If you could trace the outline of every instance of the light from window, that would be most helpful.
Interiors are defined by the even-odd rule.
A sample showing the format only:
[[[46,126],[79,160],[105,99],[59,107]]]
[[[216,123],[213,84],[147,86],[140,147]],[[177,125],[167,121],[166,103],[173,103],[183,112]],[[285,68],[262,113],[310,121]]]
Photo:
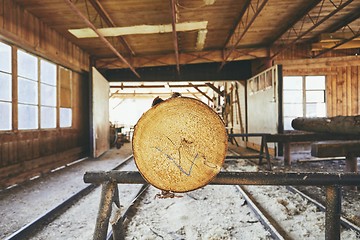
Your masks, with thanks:
[[[0,42],[0,114],[0,130],[12,130],[12,80],[11,71],[12,73],[11,64],[12,60],[11,59],[11,46],[5,44]]]
[[[18,124],[18,128],[21,129],[37,129],[38,127],[38,106],[27,105],[23,104],[19,104],[18,107],[18,117],[19,119]]]
[[[325,76],[287,76],[283,78],[283,103],[284,125],[284,130],[293,130],[291,123],[294,118],[299,117],[326,117],[325,90],[326,87],[325,82]]]
[[[38,65],[38,59],[34,56],[20,50],[18,50],[18,129],[38,129]]]
[[[60,127],[71,127],[72,125],[72,109],[70,108],[60,108]]]
[[[56,128],[56,109],[57,103],[56,80],[57,78],[56,65],[45,60],[41,59],[40,64],[40,95],[41,103],[40,128]]]
[[[12,127],[11,126],[12,113],[11,112],[12,110],[11,103],[7,102],[1,102],[0,100],[0,113],[1,111],[0,118],[0,130],[11,130]]]

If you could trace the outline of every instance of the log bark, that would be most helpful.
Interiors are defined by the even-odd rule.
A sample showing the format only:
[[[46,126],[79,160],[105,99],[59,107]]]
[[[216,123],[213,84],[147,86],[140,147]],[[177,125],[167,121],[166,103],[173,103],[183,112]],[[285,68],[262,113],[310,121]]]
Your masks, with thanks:
[[[339,116],[327,118],[305,118],[301,117],[299,118],[295,118],[292,122],[292,127],[296,130],[308,131],[313,132],[323,133],[346,134],[360,134],[360,115],[355,116]]]
[[[157,104],[146,112],[139,120],[134,129],[133,142],[132,140],[134,157],[136,165],[142,175],[149,183],[162,190],[176,192],[187,192],[202,187],[211,181],[217,174],[220,170],[224,161],[226,153],[228,140],[224,124],[220,117],[208,106],[200,101],[195,99],[182,97],[178,97],[169,99]]]

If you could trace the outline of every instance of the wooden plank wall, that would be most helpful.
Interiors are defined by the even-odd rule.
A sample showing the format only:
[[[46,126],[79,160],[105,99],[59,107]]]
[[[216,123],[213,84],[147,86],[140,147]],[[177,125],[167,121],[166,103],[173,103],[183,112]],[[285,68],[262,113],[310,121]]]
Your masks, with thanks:
[[[65,165],[89,154],[89,84],[88,79],[89,55],[48,27],[38,19],[14,4],[13,1],[5,0],[0,0],[0,40],[10,45],[15,49],[20,48],[70,69],[72,78],[71,85],[72,127],[41,130],[28,130],[24,131],[18,130],[4,131],[0,131],[0,189],[22,182],[32,177],[46,173],[60,166]],[[17,101],[16,80],[13,85],[14,90],[13,100],[15,108]],[[17,120],[16,111],[14,111],[13,122],[14,126],[17,126]],[[16,54],[15,54],[13,63],[16,64]],[[16,76],[16,69],[14,73]]]
[[[0,0],[0,40],[11,43],[37,55],[46,58],[66,67],[78,71],[88,71],[89,65],[89,54],[83,51],[77,46],[73,44],[30,13],[24,10],[12,1],[6,0]]]
[[[332,52],[314,59],[308,58],[309,54],[308,49],[298,47],[289,50],[277,57],[274,62],[276,64],[282,64],[284,76],[299,75],[326,75],[326,92],[327,114],[328,117],[343,115],[360,115],[360,57],[351,52],[343,51]]]

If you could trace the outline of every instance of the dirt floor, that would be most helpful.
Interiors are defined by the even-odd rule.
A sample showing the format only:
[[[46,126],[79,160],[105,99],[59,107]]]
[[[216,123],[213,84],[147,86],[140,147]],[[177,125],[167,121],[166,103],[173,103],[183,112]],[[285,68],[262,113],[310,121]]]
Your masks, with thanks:
[[[126,144],[120,149],[113,148],[98,159],[87,159],[49,174],[45,175],[23,184],[4,191],[0,191],[0,218],[4,220],[0,221],[0,239],[4,239],[12,233],[31,221],[85,186],[82,179],[85,172],[95,170],[110,170],[121,162],[132,153],[131,144]],[[159,200],[154,201],[154,196],[160,191],[154,188],[148,192],[149,198],[143,202],[144,211],[140,210],[136,213],[135,220],[129,223],[127,230],[135,234],[139,227],[138,222],[147,220],[141,212],[151,213],[147,217],[155,217],[154,213],[165,214],[177,224],[170,235],[159,228],[144,228],[141,236],[146,236],[146,231],[151,231],[147,233],[156,237],[146,239],[161,239],[157,234],[164,237],[163,239],[171,239],[175,236],[183,237],[192,236],[196,239],[231,239],[236,236],[241,236],[243,228],[238,230],[237,215],[229,216],[228,222],[221,218],[219,222],[213,222],[219,214],[223,217],[228,216],[221,213],[215,213],[215,207],[210,204],[223,202],[222,198],[223,194],[217,195],[212,192],[223,192],[225,188],[217,189],[220,187],[208,186],[203,189],[185,194],[182,198],[183,204],[178,199]],[[92,237],[99,201],[99,191],[95,191],[85,202],[86,210],[79,208],[73,213],[65,215],[52,223],[40,234],[31,239],[88,239]],[[292,153],[292,163],[290,167],[284,166],[283,158],[272,158],[272,171],[291,172],[343,172],[345,167],[345,160],[315,160],[306,149]],[[360,196],[358,191],[343,189],[343,199],[342,210],[349,220],[360,225]],[[210,225],[201,226],[201,215],[193,214],[191,218],[196,221],[191,228],[186,224],[190,215],[204,207],[212,207],[201,212],[212,212],[213,215],[203,215],[209,219]],[[311,196],[324,204],[324,189],[319,187],[303,187]],[[233,160],[225,161],[224,170],[234,170],[242,171],[240,160]],[[235,151],[241,155],[257,153],[250,150],[230,145],[229,152]],[[266,171],[266,164],[258,166],[258,159],[251,159],[254,164],[249,171]],[[229,198],[229,206],[242,205],[244,200],[238,202]],[[162,215],[152,223],[163,221],[166,227],[169,221]],[[220,211],[231,210],[231,214],[237,211],[225,206],[223,210],[219,207]],[[152,205],[160,207],[154,212],[148,210]],[[122,192],[126,195],[130,195],[126,191],[131,189],[126,187]],[[129,234],[130,239],[144,239],[138,236],[133,237]],[[266,234],[256,239],[269,239]],[[244,224],[252,223],[254,220],[245,220]],[[168,208],[165,213],[164,207],[160,204],[165,204]],[[234,194],[231,187],[227,194]],[[190,205],[195,207],[193,211],[188,209]],[[72,230],[75,221],[78,228]],[[209,231],[210,226],[219,226]],[[185,208],[189,215],[184,216]],[[169,216],[168,209],[173,210]],[[140,226],[146,227],[150,222]],[[222,226],[223,222],[227,224]]]
[[[305,143],[297,145],[292,145],[291,159],[291,166],[285,166],[283,157],[272,157],[271,161],[272,165],[272,171],[279,172],[322,172],[345,173],[345,158],[320,158],[312,157],[310,151],[310,145]],[[360,226],[360,182],[357,190],[348,189],[348,187],[343,187],[342,192],[342,210],[348,220]],[[319,202],[325,205],[325,187],[309,186],[299,186],[298,189],[303,191]],[[228,149],[243,154],[257,154],[257,152],[230,144]],[[257,167],[259,171],[266,171],[266,161],[263,160],[263,165]],[[252,163],[258,164],[258,159],[251,159]],[[358,158],[358,169],[360,169],[360,162]]]

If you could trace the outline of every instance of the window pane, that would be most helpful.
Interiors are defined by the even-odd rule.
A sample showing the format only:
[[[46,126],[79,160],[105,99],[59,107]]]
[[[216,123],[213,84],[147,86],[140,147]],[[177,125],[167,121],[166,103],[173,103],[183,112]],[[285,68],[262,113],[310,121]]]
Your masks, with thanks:
[[[19,103],[38,104],[38,83],[33,81],[29,80],[19,77],[18,80],[18,99]]]
[[[325,95],[323,90],[321,91],[306,91],[306,102],[308,103],[325,102]]]
[[[48,85],[56,86],[56,65],[42,59],[41,61],[40,70],[40,81],[43,83],[50,84]]]
[[[52,107],[41,107],[41,128],[55,128],[56,126],[56,108]]]
[[[11,69],[11,48],[10,46],[0,42],[0,71],[2,71],[10,73],[12,72]]]
[[[283,77],[283,89],[286,90],[292,89],[293,90],[302,90],[303,88],[303,80],[302,76],[287,76]]]
[[[71,127],[72,121],[72,109],[70,108],[60,108],[60,127]]]
[[[306,82],[306,89],[309,90],[325,90],[325,76],[306,76],[305,80]]]
[[[18,125],[19,129],[37,129],[38,127],[38,107],[36,106],[20,104],[18,106]]]
[[[0,100],[8,101],[12,101],[12,79],[10,74],[1,73],[0,71]],[[1,60],[1,56],[0,58]]]
[[[326,107],[325,103],[308,103],[310,104],[306,104],[306,117],[326,117]]]
[[[293,90],[287,91],[284,90],[283,95],[283,102],[286,103],[301,103],[303,102],[303,98],[302,91],[297,91]]]
[[[46,106],[51,106],[56,107],[56,87],[47,85],[45,84],[41,84],[41,105]]]
[[[18,50],[18,75],[23,77],[35,80],[39,79],[38,78],[38,61],[37,57],[27,53],[20,50]]]
[[[0,102],[0,130],[11,130],[12,128],[11,124],[12,120],[12,112],[11,103],[5,102]]]
[[[284,117],[302,117],[303,115],[303,105],[301,104],[284,104],[284,108],[283,111]]]

